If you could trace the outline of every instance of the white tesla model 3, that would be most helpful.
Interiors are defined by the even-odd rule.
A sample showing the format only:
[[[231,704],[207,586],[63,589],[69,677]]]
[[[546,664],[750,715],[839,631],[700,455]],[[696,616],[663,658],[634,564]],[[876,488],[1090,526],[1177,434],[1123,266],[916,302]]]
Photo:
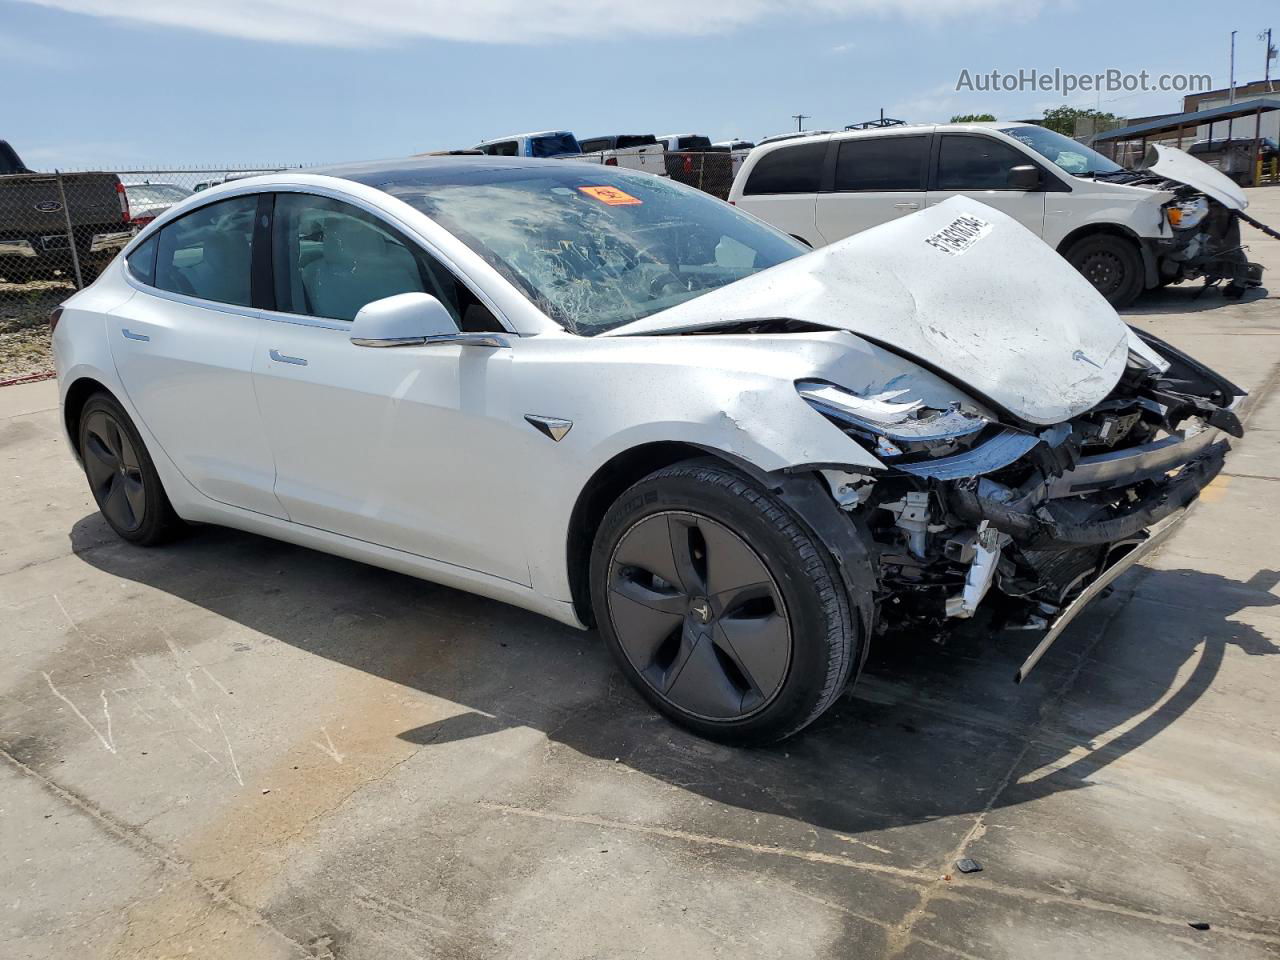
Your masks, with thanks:
[[[739,743],[778,740],[818,718],[860,668],[872,637],[938,627],[987,609],[1047,628],[1023,673],[1087,601],[1152,545],[1221,468],[1240,390],[1171,347],[1127,328],[1092,287],[1045,245],[999,211],[959,198],[814,252],[719,200],[667,180],[591,164],[486,157],[418,159],[257,177],[201,192],[150,223],[96,282],[54,312],[54,345],[66,431],[105,519],[123,539],[157,545],[188,521],[232,526],[426,578],[525,607],[577,627],[596,625],[630,681],[663,714],[705,735]]]

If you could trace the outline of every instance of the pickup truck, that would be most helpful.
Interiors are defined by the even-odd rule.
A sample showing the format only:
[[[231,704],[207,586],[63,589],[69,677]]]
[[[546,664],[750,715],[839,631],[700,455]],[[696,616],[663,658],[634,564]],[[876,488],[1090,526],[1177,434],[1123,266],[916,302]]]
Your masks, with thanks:
[[[89,284],[133,236],[127,198],[119,177],[111,173],[89,173],[61,174],[61,189],[57,175],[36,173],[28,169],[7,142],[0,140],[0,281],[11,283],[24,283],[36,279],[64,278],[74,282],[77,278],[68,233],[68,220],[78,256],[82,284]]]
[[[666,177],[665,160],[665,147],[651,134],[620,134],[585,138],[580,141],[583,152],[583,160],[642,171]]]
[[[708,137],[694,134],[665,134],[658,137],[658,142],[666,148],[665,163],[667,175],[678,182],[696,187],[721,199],[727,199],[734,176],[734,163],[728,148],[713,146]]]

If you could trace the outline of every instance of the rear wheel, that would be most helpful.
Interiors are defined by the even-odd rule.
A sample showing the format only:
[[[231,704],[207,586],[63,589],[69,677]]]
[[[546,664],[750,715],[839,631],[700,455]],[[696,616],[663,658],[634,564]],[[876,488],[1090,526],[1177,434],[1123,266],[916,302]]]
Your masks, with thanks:
[[[150,457],[135,426],[119,403],[106,392],[94,394],[85,404],[80,414],[79,449],[92,494],[106,521],[120,537],[132,543],[148,546],[167,541],[182,528],[182,523],[173,510]]]
[[[860,636],[832,558],[781,504],[750,478],[716,461],[691,461],[658,471],[627,490],[607,512],[596,538],[591,564],[592,598],[600,630],[627,678],[659,712],[706,737],[734,743],[764,743],[783,739],[814,721],[839,696],[859,653]]]
[[[1143,266],[1140,253],[1133,242],[1113,235],[1098,234],[1075,241],[1064,253],[1065,258],[1117,309],[1129,306],[1144,289]]]

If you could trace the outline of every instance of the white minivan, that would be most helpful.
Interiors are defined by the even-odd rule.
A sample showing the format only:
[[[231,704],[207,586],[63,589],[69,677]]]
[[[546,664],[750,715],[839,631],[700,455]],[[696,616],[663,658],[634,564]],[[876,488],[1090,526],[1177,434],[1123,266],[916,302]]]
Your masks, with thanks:
[[[1114,306],[1126,306],[1144,290],[1195,277],[1229,282],[1224,292],[1234,295],[1261,282],[1261,268],[1244,259],[1236,213],[1248,204],[1243,192],[1224,175],[1176,149],[1153,146],[1139,171],[1125,169],[1090,148],[1046,128],[1024,122],[937,125],[911,125],[810,136],[763,145],[752,151],[733,182],[729,201],[815,248],[962,194],[1007,213],[1049,243],[1081,271]]]

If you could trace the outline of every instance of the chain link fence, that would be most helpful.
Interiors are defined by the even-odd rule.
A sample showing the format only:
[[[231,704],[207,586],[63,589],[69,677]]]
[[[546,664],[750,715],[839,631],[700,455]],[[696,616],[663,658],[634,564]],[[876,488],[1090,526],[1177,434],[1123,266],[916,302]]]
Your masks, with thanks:
[[[278,166],[23,173],[0,177],[0,382],[43,372],[52,367],[48,342],[48,317],[53,308],[75,291],[90,284],[140,228],[174,204],[199,191],[230,180],[286,169]]]
[[[0,177],[0,382],[47,372],[53,366],[49,350],[48,318],[52,310],[72,293],[90,284],[137,232],[150,221],[190,195],[228,181],[288,169],[278,165],[168,169],[134,169],[110,171],[23,173]],[[669,152],[658,150],[586,155],[581,160],[666,176],[726,200],[735,173],[747,151]]]

